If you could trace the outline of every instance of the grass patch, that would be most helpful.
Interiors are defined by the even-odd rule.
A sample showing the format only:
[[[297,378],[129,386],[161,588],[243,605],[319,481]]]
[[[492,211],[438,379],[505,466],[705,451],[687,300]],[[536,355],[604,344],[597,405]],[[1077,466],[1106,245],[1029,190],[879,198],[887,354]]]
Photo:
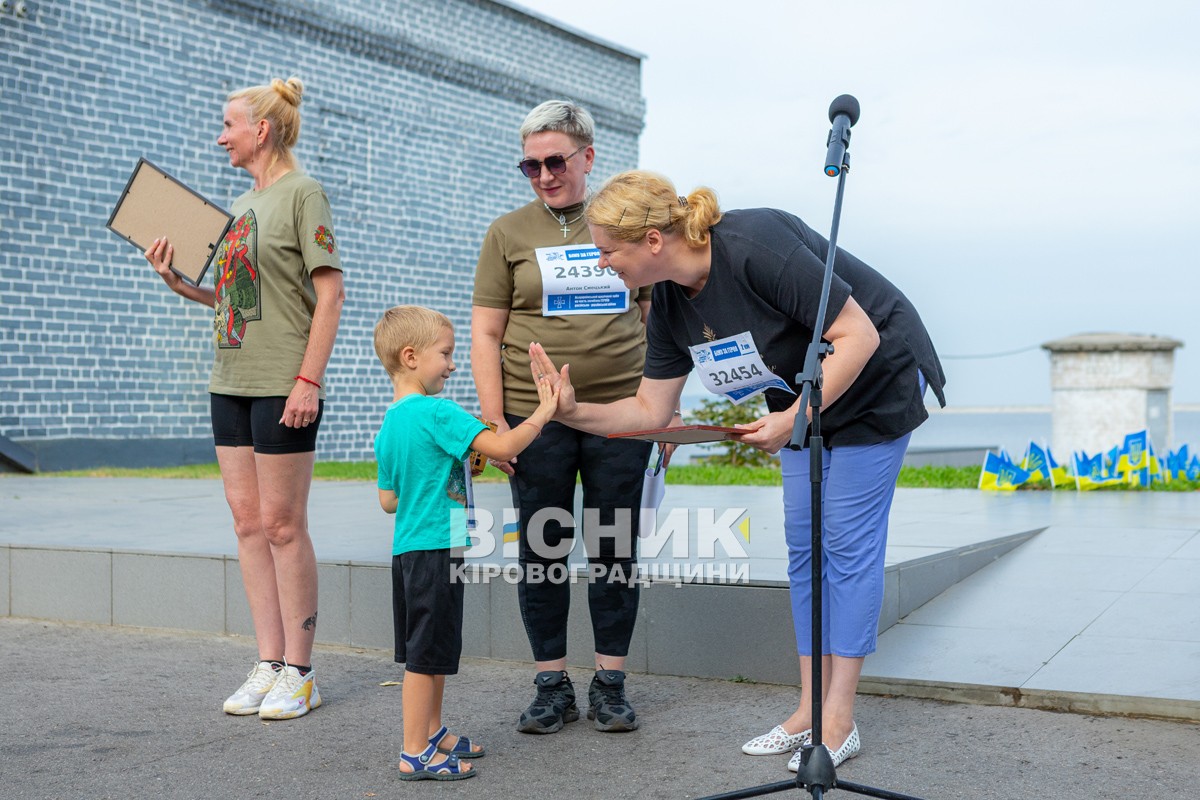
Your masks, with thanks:
[[[211,463],[158,468],[131,468],[99,467],[90,469],[35,473],[34,477],[87,477],[110,478],[150,478],[197,479],[220,478],[217,462]]]
[[[975,466],[965,467],[937,466],[927,466],[917,467],[903,466],[900,471],[896,485],[901,488],[962,488],[977,489],[979,482],[980,468]]]
[[[667,476],[667,485],[756,486],[782,486],[782,477],[778,466],[757,467],[714,464],[690,464],[670,467]],[[160,468],[107,468],[38,473],[42,477],[157,478],[174,479],[216,479],[220,477],[218,466],[214,463]],[[979,482],[980,467],[925,466],[921,467],[902,467],[896,485],[901,488],[975,489]],[[318,480],[375,482],[377,465],[373,462],[316,462],[313,477]],[[1127,484],[1108,486],[1095,491],[1132,491],[1187,492],[1200,490],[1200,480],[1175,480],[1171,482],[1156,482],[1149,487]],[[508,476],[488,463],[483,474],[473,479],[480,483],[504,483]],[[1047,481],[1020,487],[1017,491],[1049,491],[1053,487]],[[1058,491],[1077,491],[1073,481],[1053,488]],[[17,473],[0,473],[1,478]]]

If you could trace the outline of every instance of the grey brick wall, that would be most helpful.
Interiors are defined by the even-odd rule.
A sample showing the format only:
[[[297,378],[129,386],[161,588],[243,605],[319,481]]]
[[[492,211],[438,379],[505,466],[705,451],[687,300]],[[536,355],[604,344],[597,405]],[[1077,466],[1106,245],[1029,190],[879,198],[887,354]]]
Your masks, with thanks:
[[[300,75],[307,85],[298,155],[304,168],[324,184],[332,202],[349,297],[327,379],[331,389],[318,457],[337,460],[370,459],[372,435],[391,392],[373,353],[371,330],[382,309],[398,302],[427,304],[449,313],[459,331],[460,372],[447,392],[470,409],[476,409],[469,373],[469,297],[477,249],[490,219],[532,198],[517,170],[517,128],[527,109],[550,97],[571,97],[590,107],[598,122],[596,179],[635,165],[644,109],[638,55],[560,27],[495,0],[26,0],[27,14],[0,13],[0,408],[0,435],[40,453],[40,468],[114,459],[114,439],[132,453],[153,451],[148,442],[194,443],[211,457],[206,387],[212,354],[210,313],[167,292],[137,252],[104,227],[136,159],[143,155],[226,207],[250,185],[246,173],[231,168],[216,143],[225,93],[275,76]]]

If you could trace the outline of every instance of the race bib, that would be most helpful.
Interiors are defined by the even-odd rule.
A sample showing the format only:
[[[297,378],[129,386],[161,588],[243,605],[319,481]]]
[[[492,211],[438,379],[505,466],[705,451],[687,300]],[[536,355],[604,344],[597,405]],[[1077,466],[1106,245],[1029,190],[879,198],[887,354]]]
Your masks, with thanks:
[[[630,292],[612,269],[598,267],[600,251],[593,244],[537,248],[535,252],[542,278],[542,316],[558,316],[588,314],[620,314],[630,309]]]
[[[706,389],[714,394],[727,397],[735,404],[739,404],[771,388],[779,388],[795,394],[785,381],[770,371],[763,363],[750,332],[740,334],[715,341],[689,347],[694,364]]]

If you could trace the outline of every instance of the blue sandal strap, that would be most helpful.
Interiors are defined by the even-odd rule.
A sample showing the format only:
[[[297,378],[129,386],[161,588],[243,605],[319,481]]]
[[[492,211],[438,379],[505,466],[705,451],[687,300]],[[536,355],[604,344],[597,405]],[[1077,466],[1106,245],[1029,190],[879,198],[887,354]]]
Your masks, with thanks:
[[[455,777],[465,777],[473,772],[464,770],[460,761],[456,755],[450,754],[443,762],[436,764],[429,763],[439,752],[432,743],[426,750],[417,755],[412,755],[406,752],[401,752],[401,761],[408,764],[412,769],[412,773],[407,773],[401,770],[401,778],[406,779],[411,779],[427,777],[437,779],[451,779]]]
[[[429,744],[437,748],[441,741],[449,732],[447,727],[443,725],[436,733],[429,738]]]
[[[468,736],[458,735],[456,743],[453,747],[440,747],[442,741],[449,731],[444,725],[429,741],[442,753],[453,754],[463,758],[475,758],[482,757],[485,753],[485,749],[473,750],[475,744]]]

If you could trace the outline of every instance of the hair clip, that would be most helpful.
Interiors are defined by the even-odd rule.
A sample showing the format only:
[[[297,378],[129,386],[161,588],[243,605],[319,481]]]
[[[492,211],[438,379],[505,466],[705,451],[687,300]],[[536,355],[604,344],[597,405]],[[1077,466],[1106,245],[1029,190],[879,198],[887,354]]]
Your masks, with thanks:
[[[688,203],[686,197],[679,195],[677,199],[681,207],[686,208],[688,207]]]

